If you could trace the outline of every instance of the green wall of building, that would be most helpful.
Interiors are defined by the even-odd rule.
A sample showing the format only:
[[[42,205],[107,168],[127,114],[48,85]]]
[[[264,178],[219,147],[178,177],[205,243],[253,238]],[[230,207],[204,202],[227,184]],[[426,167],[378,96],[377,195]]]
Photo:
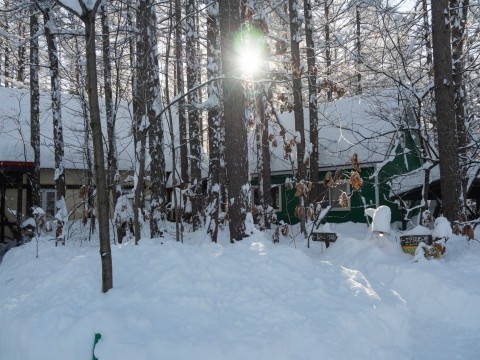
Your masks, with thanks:
[[[409,131],[401,133],[402,139],[395,148],[391,150],[394,154],[389,161],[385,161],[375,178],[375,166],[371,165],[363,167],[361,165],[360,174],[362,181],[362,187],[358,190],[354,190],[351,186],[348,194],[350,201],[350,209],[332,209],[326,216],[325,221],[333,223],[352,222],[367,222],[364,211],[366,207],[376,207],[376,193],[378,190],[378,197],[379,205],[386,205],[390,207],[392,211],[392,222],[397,221],[401,221],[403,216],[400,211],[396,202],[389,199],[390,192],[389,181],[393,176],[400,174],[409,172],[421,166],[421,161],[417,153],[415,142]],[[277,220],[295,225],[299,220],[295,215],[295,209],[298,204],[298,199],[294,196],[295,192],[295,188],[287,190],[285,184],[286,178],[292,178],[293,175],[272,175],[272,185],[281,185],[281,202],[282,210],[277,213]],[[328,188],[323,185],[323,180],[327,172],[326,170],[319,173],[319,191],[328,194]],[[343,179],[348,179],[353,169],[346,166],[342,168],[343,174]],[[329,205],[328,196],[319,198],[324,206]],[[378,182],[378,188],[376,188],[376,179]],[[336,169],[331,171],[333,174]]]

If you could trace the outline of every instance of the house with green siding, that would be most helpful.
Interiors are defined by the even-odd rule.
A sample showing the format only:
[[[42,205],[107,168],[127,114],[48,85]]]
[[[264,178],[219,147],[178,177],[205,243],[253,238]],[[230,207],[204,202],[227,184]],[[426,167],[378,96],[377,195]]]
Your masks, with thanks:
[[[367,222],[364,209],[384,205],[390,206],[392,212],[392,222],[401,221],[403,217],[397,201],[391,199],[390,180],[397,175],[408,173],[422,166],[421,158],[418,154],[418,140],[402,106],[394,101],[384,99],[380,102],[377,97],[352,97],[319,105],[318,122],[319,181],[318,188],[320,194],[317,201],[323,207],[332,206],[324,221],[335,223],[348,222]],[[294,130],[294,113],[282,113],[270,127],[271,178],[273,206],[278,220],[292,224],[300,220],[294,215],[298,200],[295,196],[296,166],[296,151],[295,146],[290,147],[291,152],[287,154],[285,150],[285,144],[291,144],[290,139],[299,136]],[[352,174],[356,173],[351,161],[355,153],[358,159],[361,184],[357,189],[352,184]],[[253,187],[255,190],[258,170],[255,166],[255,147],[251,145],[251,175]],[[307,148],[309,143],[308,108],[304,112],[306,135],[305,143]],[[340,202],[341,196],[348,201]],[[335,179],[328,181],[330,177]]]

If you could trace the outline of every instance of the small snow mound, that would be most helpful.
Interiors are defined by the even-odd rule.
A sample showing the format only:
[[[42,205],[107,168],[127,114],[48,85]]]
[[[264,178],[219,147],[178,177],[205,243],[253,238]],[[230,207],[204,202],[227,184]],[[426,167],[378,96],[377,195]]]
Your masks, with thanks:
[[[448,240],[448,239],[452,237],[452,230],[449,220],[444,217],[439,217],[435,219],[434,228],[432,234],[433,238],[444,238]]]

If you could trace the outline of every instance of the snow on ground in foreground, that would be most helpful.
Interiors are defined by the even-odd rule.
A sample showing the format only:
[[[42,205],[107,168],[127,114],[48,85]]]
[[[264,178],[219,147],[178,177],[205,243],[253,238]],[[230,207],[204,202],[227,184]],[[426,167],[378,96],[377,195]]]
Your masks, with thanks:
[[[391,233],[390,238],[380,238],[368,232],[365,224],[330,225],[340,238],[327,249],[315,242],[308,249],[303,240],[280,238],[280,244],[273,245],[268,234],[257,233],[233,246],[226,241],[226,229],[219,244],[212,244],[204,234],[187,235],[182,245],[169,235],[161,239],[142,239],[139,246],[131,244],[113,245],[114,288],[106,294],[101,293],[99,248],[94,241],[73,240],[58,248],[44,237],[38,243],[38,259],[36,255],[37,244],[35,240],[6,254],[0,267],[0,360],[91,359],[94,334],[100,332],[103,338],[96,347],[96,355],[100,360],[213,359],[449,359],[479,359],[480,348],[480,243],[455,236],[447,242],[447,252],[442,259],[414,263],[411,256],[402,252],[396,239],[400,234]]]

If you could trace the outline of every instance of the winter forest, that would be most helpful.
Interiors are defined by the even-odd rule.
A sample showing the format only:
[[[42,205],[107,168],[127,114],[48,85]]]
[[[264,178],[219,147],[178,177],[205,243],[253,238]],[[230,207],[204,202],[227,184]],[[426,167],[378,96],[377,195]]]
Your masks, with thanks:
[[[297,192],[297,213],[303,234],[307,223],[320,210],[315,205],[321,201],[319,171],[322,105],[348,98],[376,96],[379,101],[372,123],[381,118],[397,129],[408,125],[420,134],[416,145],[423,161],[423,194],[428,192],[430,168],[440,166],[443,215],[452,222],[476,213],[465,196],[479,174],[480,50],[480,1],[474,0],[157,0],[4,0],[0,1],[0,87],[29,90],[30,96],[29,124],[35,165],[40,169],[40,94],[49,95],[55,168],[54,178],[58,211],[66,223],[70,210],[65,203],[65,149],[61,114],[66,112],[65,97],[74,97],[81,111],[76,120],[86,136],[81,141],[88,176],[84,178],[87,218],[95,222],[100,241],[104,293],[112,288],[111,225],[125,190],[121,183],[125,179],[118,166],[118,157],[122,155],[118,144],[117,114],[127,112],[133,145],[129,173],[131,181],[131,229],[138,243],[142,228],[148,222],[151,238],[161,237],[166,220],[176,223],[176,241],[181,241],[185,231],[205,230],[216,243],[219,227],[228,222],[231,243],[243,239],[254,218],[260,229],[272,228],[271,165],[273,148],[283,149],[280,160],[292,167],[291,183]],[[40,177],[37,171],[31,179],[33,206],[40,206]],[[293,114],[294,130],[286,129],[278,119],[284,112]],[[251,185],[251,174],[255,174],[259,200],[252,206]],[[362,180],[358,173],[348,176],[354,189]],[[401,110],[389,111],[387,103],[394,101]],[[361,160],[351,153],[353,168]]]

